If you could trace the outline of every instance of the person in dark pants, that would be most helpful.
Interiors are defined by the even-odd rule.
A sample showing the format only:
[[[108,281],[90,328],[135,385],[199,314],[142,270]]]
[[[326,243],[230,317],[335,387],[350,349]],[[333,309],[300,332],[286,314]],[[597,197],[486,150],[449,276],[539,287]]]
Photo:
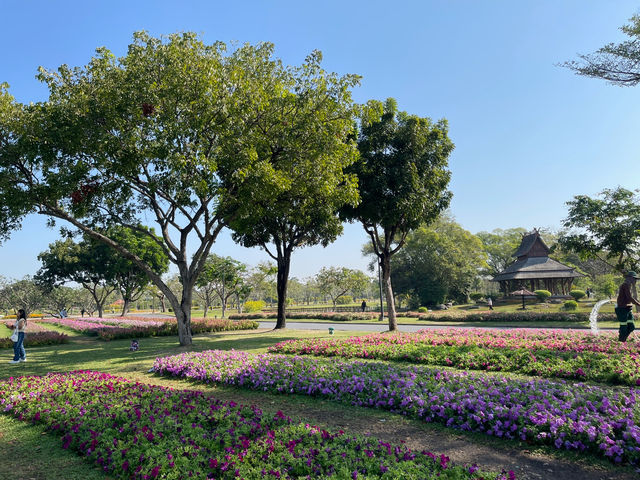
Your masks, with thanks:
[[[367,305],[365,300],[363,300],[361,306],[362,312],[365,312]]]
[[[15,327],[15,331],[18,335],[17,341],[14,341],[14,356],[13,360],[8,363],[12,364],[17,364],[21,362],[26,362],[26,354],[24,346],[24,342],[27,323],[26,313],[24,309],[19,309],[17,315]]]
[[[625,275],[625,279],[619,288],[615,312],[619,322],[619,342],[625,342],[629,336],[635,329],[632,309],[633,305],[640,306],[640,302],[634,298],[631,293],[631,289],[635,284],[637,279],[640,278],[636,272],[632,271],[628,271]]]
[[[493,310],[493,303],[491,297],[488,297],[487,299],[487,303],[490,310]]]

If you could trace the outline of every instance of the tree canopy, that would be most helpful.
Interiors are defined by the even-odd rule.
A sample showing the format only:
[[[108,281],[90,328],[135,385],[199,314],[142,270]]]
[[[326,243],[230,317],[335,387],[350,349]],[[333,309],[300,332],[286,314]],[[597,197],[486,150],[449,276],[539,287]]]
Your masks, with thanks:
[[[622,86],[636,86],[640,81],[640,15],[635,15],[630,19],[630,23],[621,27],[621,31],[631,38],[618,44],[610,43],[597,50],[594,54],[578,55],[581,60],[565,62],[563,66],[571,69],[580,75],[603,79],[615,85]]]
[[[568,214],[563,224],[569,230],[561,235],[558,241],[563,249],[579,253],[583,259],[590,258],[598,259],[608,264],[619,271],[630,270],[637,270],[640,266],[640,201],[637,192],[619,187],[615,189],[606,189],[599,193],[600,198],[594,198],[584,195],[575,196],[573,200],[567,202],[568,208]]]
[[[389,98],[386,102],[370,101],[363,110],[358,140],[359,160],[346,170],[357,176],[361,202],[356,206],[347,206],[342,209],[342,217],[348,220],[360,222],[371,239],[373,250],[381,266],[390,330],[397,329],[393,291],[391,283],[391,257],[402,248],[410,231],[435,219],[449,204],[452,194],[447,189],[450,178],[448,159],[455,146],[448,136],[448,124],[446,120],[433,121],[403,112],[399,112],[395,100]]]
[[[247,247],[259,246],[276,262],[278,306],[277,329],[286,327],[285,311],[291,256],[295,249],[319,244],[325,246],[334,241],[343,230],[337,211],[346,204],[354,205],[358,201],[357,181],[354,175],[345,173],[344,169],[353,163],[357,156],[356,146],[352,139],[355,114],[355,106],[351,98],[351,89],[360,79],[353,75],[339,76],[325,72],[320,66],[321,54],[313,52],[302,67],[282,73],[279,96],[273,99],[263,110],[251,139],[251,147],[241,144],[237,144],[237,150],[253,156],[257,167],[249,178],[255,187],[238,196],[238,207],[229,221],[234,240]]]
[[[394,258],[394,269],[392,279],[397,293],[404,293],[408,295],[413,306],[441,304],[446,300],[454,300],[462,303],[466,302],[475,279],[486,266],[486,255],[481,240],[476,236],[465,230],[451,218],[445,216],[434,221],[431,225],[418,228],[407,236],[406,245]]]
[[[495,229],[491,232],[479,232],[476,236],[481,240],[487,255],[487,268],[485,271],[487,275],[495,276],[503,271],[509,265],[514,261],[513,255],[520,245],[523,235],[527,233],[526,229],[518,227],[504,230],[502,229]]]
[[[171,304],[177,317],[180,344],[191,345],[190,317],[193,286],[221,229],[231,222],[244,219],[236,229],[245,243],[266,244],[273,232],[253,238],[247,226],[251,223],[258,233],[272,225],[248,220],[257,218],[282,220],[280,209],[292,203],[297,225],[306,225],[303,229],[286,230],[286,240],[273,240],[282,250],[329,240],[339,233],[339,226],[325,227],[322,213],[334,209],[334,202],[354,199],[355,182],[340,174],[340,166],[354,155],[345,139],[351,124],[351,105],[346,89],[356,79],[327,77],[319,68],[320,54],[314,52],[300,68],[287,67],[273,57],[273,44],[243,45],[230,52],[221,41],[207,46],[192,32],[155,38],[144,32],[137,32],[125,56],[117,59],[107,48],[101,47],[85,67],[62,66],[56,71],[40,70],[39,79],[49,87],[49,98],[43,102],[25,105],[15,102],[3,85],[0,91],[0,238],[8,238],[27,214],[36,213],[67,222],[88,235],[112,247],[143,270]],[[121,225],[155,241],[179,271],[182,291],[177,294],[147,262],[107,233],[112,225]],[[158,238],[141,224],[143,218],[155,222]],[[320,191],[324,198],[309,206]]]
[[[335,308],[338,297],[344,295],[349,292],[356,294],[360,294],[367,289],[370,280],[362,271],[351,269],[344,267],[323,267],[316,276],[316,283],[318,288],[321,293],[329,295]]]

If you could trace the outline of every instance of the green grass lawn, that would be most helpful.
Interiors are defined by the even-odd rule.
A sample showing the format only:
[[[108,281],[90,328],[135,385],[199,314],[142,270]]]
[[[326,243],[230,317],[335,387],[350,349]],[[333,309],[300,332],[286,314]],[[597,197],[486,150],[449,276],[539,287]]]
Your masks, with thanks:
[[[452,439],[463,437],[475,444],[486,445],[493,449],[523,448],[532,449],[528,445],[517,446],[478,434],[465,435],[460,432],[452,432],[438,425],[431,425],[387,412],[360,408],[297,395],[278,395],[229,387],[198,384],[183,380],[156,376],[148,372],[156,357],[209,349],[233,349],[261,353],[276,342],[297,338],[330,337],[327,331],[282,330],[210,333],[195,336],[193,345],[186,347],[179,346],[177,337],[154,337],[141,339],[139,352],[129,352],[130,340],[101,341],[73,334],[70,344],[30,348],[26,343],[28,362],[10,366],[11,349],[0,350],[6,355],[0,365],[0,379],[18,375],[43,375],[49,372],[60,372],[78,370],[96,370],[126,377],[132,380],[178,388],[186,388],[202,390],[221,399],[259,405],[263,411],[271,413],[282,410],[296,421],[310,422],[321,409],[324,417],[336,419],[327,428],[347,428],[362,433],[381,431],[394,432],[408,427],[421,430],[421,437],[442,435]],[[79,478],[89,480],[110,478],[99,469],[73,453],[62,449],[60,436],[43,431],[41,427],[27,424],[0,414],[0,449],[5,459],[21,460],[0,462],[0,478],[47,479],[57,480]],[[607,463],[589,456],[583,459],[577,454],[556,451],[546,447],[535,447],[543,455],[592,464],[610,475],[623,471]],[[370,333],[360,332],[336,331],[333,337],[345,337]],[[435,444],[432,449],[439,451]]]
[[[251,403],[259,401],[260,392],[238,392],[233,389],[196,386],[184,381],[161,378],[147,373],[156,357],[175,354],[187,351],[197,351],[209,349],[241,349],[258,353],[263,352],[276,342],[295,338],[329,336],[326,332],[293,330],[284,332],[258,331],[207,334],[195,336],[193,345],[189,347],[179,346],[177,337],[153,337],[140,339],[140,350],[136,352],[129,351],[130,340],[119,340],[104,342],[93,338],[83,337],[67,329],[56,328],[72,337],[70,344],[29,348],[27,339],[27,362],[14,365],[8,363],[12,358],[12,349],[0,350],[3,356],[0,366],[0,379],[26,375],[44,375],[50,372],[61,372],[79,370],[95,370],[123,376],[141,382],[160,384],[177,388],[196,388],[214,393],[218,397]],[[75,453],[62,449],[60,437],[54,434],[45,432],[42,427],[28,424],[0,414],[0,450],[5,461],[0,462],[0,479],[11,478],[42,480],[64,480],[82,478],[86,480],[104,480],[109,478],[98,467],[87,463]],[[336,332],[335,336],[347,336],[361,333],[351,332]],[[274,412],[283,406],[274,404]],[[16,459],[15,463],[5,459]]]

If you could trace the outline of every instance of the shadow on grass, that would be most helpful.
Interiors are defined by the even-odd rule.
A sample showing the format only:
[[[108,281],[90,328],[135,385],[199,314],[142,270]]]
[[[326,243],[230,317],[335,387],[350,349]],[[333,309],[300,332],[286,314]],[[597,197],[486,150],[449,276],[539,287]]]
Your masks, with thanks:
[[[26,344],[27,362],[14,365],[8,364],[13,356],[13,349],[5,349],[5,360],[0,361],[0,379],[13,376],[44,375],[50,372],[65,372],[79,370],[94,370],[115,374],[138,371],[148,371],[156,358],[184,353],[215,349],[226,350],[236,349],[259,353],[265,352],[268,347],[282,341],[304,337],[327,336],[323,331],[275,330],[257,331],[247,331],[221,332],[197,335],[193,337],[193,344],[188,346],[180,346],[177,336],[155,337],[147,337],[139,339],[140,350],[133,352],[129,350],[131,339],[123,339],[106,342],[93,337],[76,337],[66,344],[32,347]]]

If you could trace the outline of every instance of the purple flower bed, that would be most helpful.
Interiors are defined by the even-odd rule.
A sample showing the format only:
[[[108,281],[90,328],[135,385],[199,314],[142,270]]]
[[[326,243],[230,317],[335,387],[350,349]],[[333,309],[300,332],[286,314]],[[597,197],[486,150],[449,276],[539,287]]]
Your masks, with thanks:
[[[154,367],[157,373],[281,393],[319,396],[356,405],[384,409],[421,418],[428,422],[438,422],[450,427],[510,439],[518,439],[533,443],[552,445],[559,449],[590,451],[606,457],[617,463],[626,462],[636,465],[640,457],[640,419],[639,388],[607,388],[579,383],[569,384],[563,381],[513,379],[503,376],[444,371],[421,366],[400,366],[377,362],[365,362],[267,354],[255,355],[237,351],[218,351],[214,350],[155,359]]]
[[[281,412],[266,417],[258,407],[221,402],[196,391],[182,391],[132,382],[103,373],[86,371],[35,377],[11,378],[0,383],[0,411],[24,421],[43,424],[61,436],[62,448],[70,448],[99,465],[113,479],[174,479],[193,478],[206,479],[261,478],[377,478],[466,479],[514,479],[513,472],[498,475],[479,472],[476,467],[451,466],[448,457],[427,452],[414,452],[403,446],[396,446],[373,439],[347,435],[342,431],[334,433],[304,424],[295,424]]]
[[[40,320],[43,322],[63,326],[87,335],[96,336],[100,339],[106,341],[118,339],[174,335],[178,334],[177,320],[172,318],[146,320],[126,318],[101,319],[88,317],[86,321],[75,318],[53,319]],[[234,321],[227,319],[207,319],[193,318],[191,324],[192,334],[212,332],[252,329],[258,329],[259,323],[250,320]]]

